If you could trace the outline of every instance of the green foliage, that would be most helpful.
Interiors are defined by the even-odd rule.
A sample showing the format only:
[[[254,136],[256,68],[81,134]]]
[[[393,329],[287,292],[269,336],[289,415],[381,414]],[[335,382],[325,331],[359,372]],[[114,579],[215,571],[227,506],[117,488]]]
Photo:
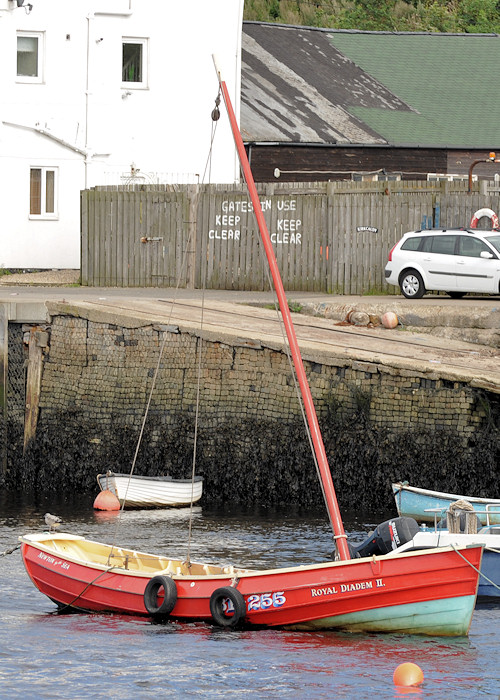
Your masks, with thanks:
[[[251,20],[314,27],[384,31],[410,31],[476,33],[500,33],[500,3],[496,0],[317,0],[244,0],[244,20]]]

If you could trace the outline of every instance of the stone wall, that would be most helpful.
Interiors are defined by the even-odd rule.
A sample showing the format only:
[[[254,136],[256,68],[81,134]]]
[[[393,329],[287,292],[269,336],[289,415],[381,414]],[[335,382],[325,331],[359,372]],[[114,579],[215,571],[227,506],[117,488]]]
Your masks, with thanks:
[[[46,421],[49,414],[67,408],[77,408],[103,425],[140,425],[151,388],[162,345],[162,354],[151,402],[151,411],[156,425],[167,423],[180,411],[193,412],[196,405],[200,338],[189,333],[165,331],[160,327],[125,328],[66,316],[57,316],[53,319],[50,351],[44,369],[40,408]],[[470,386],[372,363],[331,360],[331,364],[305,363],[312,394],[320,417],[332,398],[347,413],[362,408],[372,425],[398,430],[409,428],[452,429],[466,438],[476,431],[484,419],[484,408],[477,402],[477,394]],[[203,341],[201,352],[201,375],[199,391],[200,424],[214,426],[232,418],[287,422],[301,415],[289,361],[285,353],[262,347],[230,346],[224,343]]]
[[[305,506],[322,501],[304,428],[289,360],[282,351],[242,341],[235,345],[201,339],[195,334],[164,326],[124,327],[66,315],[53,316],[50,345],[43,372],[37,434],[21,465],[32,487],[57,489],[61,477],[68,487],[85,491],[95,489],[95,475],[108,469],[128,473],[156,371],[157,377],[135,472],[152,475],[169,472],[174,477],[188,477],[192,468],[194,421],[199,393],[199,426],[196,470],[205,476],[204,503],[221,504],[229,500],[250,504],[297,503]],[[393,508],[390,482],[405,479],[420,486],[497,497],[491,490],[498,457],[498,437],[489,430],[489,418],[497,409],[496,396],[481,393],[467,385],[376,364],[332,358],[327,364],[310,361],[305,363],[341,505],[344,509],[368,499],[379,508]],[[16,464],[9,469],[12,480],[21,466]],[[198,361],[201,365],[201,382],[197,388]]]

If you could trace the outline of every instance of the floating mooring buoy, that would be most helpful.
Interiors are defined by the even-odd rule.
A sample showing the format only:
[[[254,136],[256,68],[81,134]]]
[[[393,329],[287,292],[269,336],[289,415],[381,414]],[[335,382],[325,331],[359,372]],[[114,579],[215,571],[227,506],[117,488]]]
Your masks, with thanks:
[[[116,511],[120,510],[120,503],[116,495],[109,490],[102,490],[97,496],[94,501],[93,508],[97,510],[110,511]]]

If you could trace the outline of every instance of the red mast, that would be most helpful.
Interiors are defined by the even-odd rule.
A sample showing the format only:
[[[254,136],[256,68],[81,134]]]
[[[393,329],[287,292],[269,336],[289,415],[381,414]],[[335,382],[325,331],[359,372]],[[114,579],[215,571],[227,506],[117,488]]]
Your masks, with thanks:
[[[233,109],[226,84],[222,79],[214,56],[218,80],[225,104],[241,166],[247,185],[268,261],[276,292],[303,400],[304,406],[322,482],[327,508],[341,559],[346,560],[350,559],[349,551],[332,479],[314,405],[290,313],[283,285],[266,223],[241,135]]]

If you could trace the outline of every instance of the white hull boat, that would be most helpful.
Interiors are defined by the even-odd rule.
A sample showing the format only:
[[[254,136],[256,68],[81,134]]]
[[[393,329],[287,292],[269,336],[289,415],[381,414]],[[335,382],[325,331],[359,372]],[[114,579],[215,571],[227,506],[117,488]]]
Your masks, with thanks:
[[[203,479],[200,475],[193,479],[174,479],[170,476],[148,477],[108,472],[97,476],[98,483],[102,491],[109,490],[117,497],[122,506],[125,502],[125,507],[138,508],[160,508],[190,505],[199,501],[202,495]]]

